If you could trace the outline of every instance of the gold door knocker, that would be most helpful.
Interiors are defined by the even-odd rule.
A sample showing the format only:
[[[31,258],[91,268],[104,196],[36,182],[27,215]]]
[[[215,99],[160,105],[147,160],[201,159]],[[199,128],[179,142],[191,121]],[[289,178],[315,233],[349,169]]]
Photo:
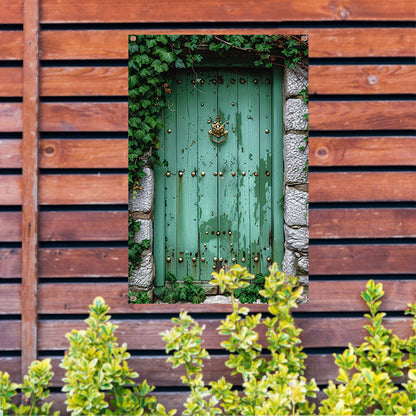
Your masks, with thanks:
[[[213,124],[212,123],[212,128],[208,132],[210,136],[212,141],[217,144],[223,143],[226,139],[228,134],[228,132],[225,128],[225,123],[221,124],[220,121],[220,117],[218,114],[216,118],[217,122]],[[212,137],[214,136],[218,138],[220,138],[224,135],[223,139],[219,141],[217,141]]]

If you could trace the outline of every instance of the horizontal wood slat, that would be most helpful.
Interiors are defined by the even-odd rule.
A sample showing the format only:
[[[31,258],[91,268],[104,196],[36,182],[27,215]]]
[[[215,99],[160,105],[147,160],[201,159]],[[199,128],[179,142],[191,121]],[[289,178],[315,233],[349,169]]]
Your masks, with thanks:
[[[377,244],[371,245],[367,244],[359,245],[310,245],[309,250],[309,274],[314,275],[373,274],[409,274],[416,273],[416,265],[415,261],[416,245],[406,244]]]
[[[402,238],[416,237],[416,209],[408,208],[389,208],[355,209],[352,208],[348,209],[313,209],[309,210],[309,239],[316,239],[357,238]]]
[[[416,137],[309,137],[309,166],[415,166],[416,162],[415,158],[416,152]]]
[[[127,71],[127,66],[125,67],[50,67],[42,68],[41,72],[40,93],[41,96],[116,96],[127,96],[128,92]]]
[[[23,23],[23,0],[9,0],[4,2],[0,2],[0,24],[6,24]]]
[[[22,89],[23,81],[23,73],[22,68],[4,67],[5,68],[0,67],[0,97],[21,97],[23,92],[23,87]]]
[[[65,277],[127,277],[127,272],[128,252],[127,248],[113,248],[76,248],[48,249],[44,248],[39,250],[39,277],[54,277],[58,278]],[[21,249],[0,249],[0,278],[15,278],[21,276]],[[76,297],[77,290],[74,291]]]
[[[416,104],[411,101],[337,101],[331,102],[311,101],[309,105],[310,130],[364,130],[371,129],[392,130],[396,129],[405,130],[414,130],[414,121],[416,114]],[[41,103],[40,108],[40,125],[41,131],[87,131],[127,131],[127,103],[103,103]],[[0,123],[4,132],[21,132],[21,103],[0,103]]]
[[[367,307],[361,297],[361,292],[365,290],[366,281],[310,281],[309,286],[309,292],[310,296],[309,303],[299,305],[299,312],[356,312],[367,311]],[[54,314],[64,312],[69,314],[86,313],[89,306],[97,295],[97,284],[89,283],[77,284],[73,283],[51,284],[39,284],[39,313],[48,314]],[[101,283],[99,293],[111,308],[111,313],[177,313],[184,308],[184,305],[148,305],[128,304],[128,286],[124,283]],[[384,294],[381,310],[386,311],[402,311],[406,309],[408,303],[416,302],[416,281],[408,280],[392,280],[383,282]],[[200,305],[186,304],[186,310],[192,313],[203,312],[219,312],[228,313],[232,312],[232,306],[223,304],[211,305]],[[267,305],[247,305],[252,312],[267,311]],[[76,296],[67,296],[67,293],[72,293],[81,288]],[[13,286],[10,291],[17,289]],[[347,297],[349,302],[344,301]]]
[[[306,348],[335,347],[346,347],[350,341],[354,346],[362,343],[366,334],[364,327],[369,321],[364,318],[296,318],[295,325],[303,329],[301,334],[302,346]],[[160,333],[172,327],[171,321],[158,319],[131,321],[113,319],[113,323],[119,326],[115,333],[120,344],[126,342],[130,350],[164,350],[165,344],[161,338]],[[41,320],[38,324],[39,351],[68,350],[68,341],[64,335],[74,329],[84,329],[86,325],[82,320]],[[0,351],[20,350],[20,321],[5,320],[0,322],[0,333],[7,333],[11,336],[0,338]],[[222,321],[213,319],[200,319],[198,323],[206,326],[203,337],[204,347],[208,349],[221,349],[220,343],[227,338],[218,334],[216,329]],[[403,339],[412,336],[411,319],[407,318],[386,318],[382,321],[386,327]],[[259,341],[262,345],[266,345],[265,338],[266,327],[262,325],[259,329]]]
[[[39,204],[44,205],[88,204],[127,204],[127,175],[118,174],[92,175],[67,175],[42,175],[39,180]],[[5,175],[0,182],[0,205],[20,205],[22,202],[21,187],[21,177],[17,175]]]
[[[0,103],[0,128],[1,132],[21,132],[23,127],[22,120],[22,103]]]
[[[253,34],[259,33],[268,34],[285,34],[302,33],[309,35],[310,57],[314,58],[323,57],[365,57],[369,56],[380,57],[410,57],[414,55],[414,46],[416,39],[416,30],[412,28],[391,28],[317,29],[293,28],[295,29],[239,29],[238,33]],[[127,43],[128,35],[132,34],[132,30],[108,30],[58,31],[45,31],[40,34],[40,58],[46,60],[69,59],[128,59]],[[205,33],[235,33],[235,30],[201,30],[192,29],[179,31],[184,34]],[[148,34],[171,33],[172,30],[153,29],[144,31],[136,30],[135,34]]]
[[[343,66],[337,65],[311,65],[309,69],[310,89],[310,94],[416,94],[416,71],[414,65],[347,65]],[[118,96],[127,95],[128,91],[127,80],[127,67],[45,67],[41,69],[40,96]],[[22,68],[0,68],[0,97],[22,96]]]
[[[105,212],[95,211],[74,211],[70,212],[54,211],[40,212],[39,217],[39,241],[123,241],[127,240],[127,217],[128,215],[127,210],[123,212],[117,211],[109,211]],[[21,241],[21,212],[0,212],[0,241],[7,242],[16,242]]]
[[[385,130],[413,130],[415,126],[414,122],[416,115],[416,103],[413,101],[395,101],[335,101],[331,102],[319,101],[310,101],[309,106],[309,110],[310,130],[376,130],[380,129]]]
[[[299,318],[294,320],[297,326],[303,329],[301,336],[303,347],[308,348],[331,347],[346,347],[350,341],[353,345],[358,345],[363,342],[366,332],[363,326],[367,324],[368,320],[364,318]],[[126,342],[130,350],[164,349],[165,345],[159,333],[171,328],[173,324],[168,320],[154,319],[131,321],[120,321],[114,318],[113,323],[120,326],[115,333],[120,344]],[[49,320],[39,322],[39,350],[64,350],[68,348],[68,342],[64,335],[74,328],[81,329],[86,327],[82,321],[70,320]],[[197,322],[206,326],[203,337],[204,347],[208,349],[221,349],[220,343],[227,338],[218,334],[216,329],[222,321],[213,319],[202,319]],[[411,325],[411,318],[385,318],[384,322],[386,327],[393,330],[398,336],[406,338],[411,336],[412,332]],[[259,328],[259,341],[262,345],[266,345],[265,338],[265,328],[262,324]]]
[[[309,197],[309,202],[354,201],[416,201],[416,172],[327,172],[310,172]]]
[[[39,162],[40,168],[128,168],[128,139],[42,139],[40,143]],[[0,140],[0,168],[22,168],[21,140],[17,139]]]
[[[40,131],[83,131],[87,132],[94,131],[127,131],[127,103],[43,103],[40,107]]]
[[[416,94],[416,70],[414,65],[347,65],[343,66],[339,65],[311,65],[309,68],[309,90],[310,94]]]
[[[125,0],[122,7],[114,0],[89,0],[80,13],[78,1],[70,0],[62,0],[58,4],[53,0],[44,0],[41,4],[41,23],[75,22],[79,23],[136,22],[205,22],[209,21],[222,22],[238,21],[249,22],[310,21],[308,20],[324,21],[345,20],[374,21],[411,20],[414,16],[414,8],[411,0],[398,0],[393,8],[386,4],[360,0],[348,0],[341,3],[329,3],[325,0],[314,0],[314,7],[307,7],[308,3],[303,0],[289,2],[278,0],[271,6],[268,0],[259,0],[255,3],[232,0],[227,0],[227,7],[223,7],[223,3],[212,1],[208,4],[204,1],[197,0],[192,2],[184,1],[175,3],[175,9],[173,14],[171,2],[165,0],[149,3]],[[217,9],[221,7],[221,14]]]
[[[11,139],[1,140],[0,138],[0,169],[15,168],[22,168],[22,140],[16,139]]]
[[[173,369],[171,363],[166,363],[167,355],[157,356],[133,356],[128,360],[128,364],[131,369],[139,374],[139,382],[145,379],[151,385],[166,387],[178,386],[181,382],[180,377],[185,374],[183,367]],[[314,378],[318,385],[323,385],[327,384],[329,380],[335,381],[338,375],[338,368],[335,364],[333,354],[311,354],[305,361],[306,370],[304,376],[308,379]],[[237,375],[231,375],[231,370],[224,365],[229,356],[220,356],[212,355],[209,360],[204,361],[203,375],[205,383],[218,380],[223,376],[235,386],[241,386],[242,382],[241,376]],[[0,357],[0,367],[9,373],[10,377],[13,382],[20,382],[20,375],[15,369],[19,367],[20,357]],[[54,376],[51,380],[52,387],[63,387],[62,379],[65,375],[65,370],[59,367],[63,357],[50,357]]]
[[[0,303],[1,307],[0,311],[0,315],[4,315],[21,314],[21,284],[6,284],[0,284]]]
[[[23,60],[23,31],[16,31],[0,30],[0,60]]]

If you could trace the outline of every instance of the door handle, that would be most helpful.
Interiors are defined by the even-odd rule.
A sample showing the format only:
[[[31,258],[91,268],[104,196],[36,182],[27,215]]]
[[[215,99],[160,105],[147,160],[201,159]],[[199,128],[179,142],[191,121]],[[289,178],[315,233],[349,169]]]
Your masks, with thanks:
[[[211,139],[215,144],[219,144],[223,143],[226,139],[228,134],[228,132],[225,128],[225,123],[221,124],[220,121],[220,117],[218,114],[216,118],[217,122],[211,125],[212,126],[208,133],[209,133]],[[218,139],[223,136],[225,137],[221,140],[216,141],[213,137],[214,136],[218,138]]]

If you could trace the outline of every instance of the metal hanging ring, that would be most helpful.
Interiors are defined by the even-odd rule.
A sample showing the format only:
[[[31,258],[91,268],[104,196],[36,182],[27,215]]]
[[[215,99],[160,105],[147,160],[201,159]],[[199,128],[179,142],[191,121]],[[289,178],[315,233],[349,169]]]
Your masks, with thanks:
[[[212,124],[212,128],[208,132],[212,141],[216,144],[220,144],[224,142],[227,138],[228,132],[225,128],[225,123],[221,124],[220,121],[220,117],[218,114],[216,118],[216,123]],[[213,136],[220,138],[223,136],[225,137],[221,140],[216,141],[213,137]]]

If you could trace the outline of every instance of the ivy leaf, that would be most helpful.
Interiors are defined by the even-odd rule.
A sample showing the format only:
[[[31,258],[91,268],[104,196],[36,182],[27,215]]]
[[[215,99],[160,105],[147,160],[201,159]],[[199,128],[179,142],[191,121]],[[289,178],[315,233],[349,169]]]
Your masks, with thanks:
[[[186,67],[182,59],[180,58],[178,58],[175,62],[175,68],[180,69],[182,69]]]
[[[159,55],[162,61],[167,62],[165,63],[170,64],[175,61],[176,57],[174,53],[162,49],[159,53]]]

